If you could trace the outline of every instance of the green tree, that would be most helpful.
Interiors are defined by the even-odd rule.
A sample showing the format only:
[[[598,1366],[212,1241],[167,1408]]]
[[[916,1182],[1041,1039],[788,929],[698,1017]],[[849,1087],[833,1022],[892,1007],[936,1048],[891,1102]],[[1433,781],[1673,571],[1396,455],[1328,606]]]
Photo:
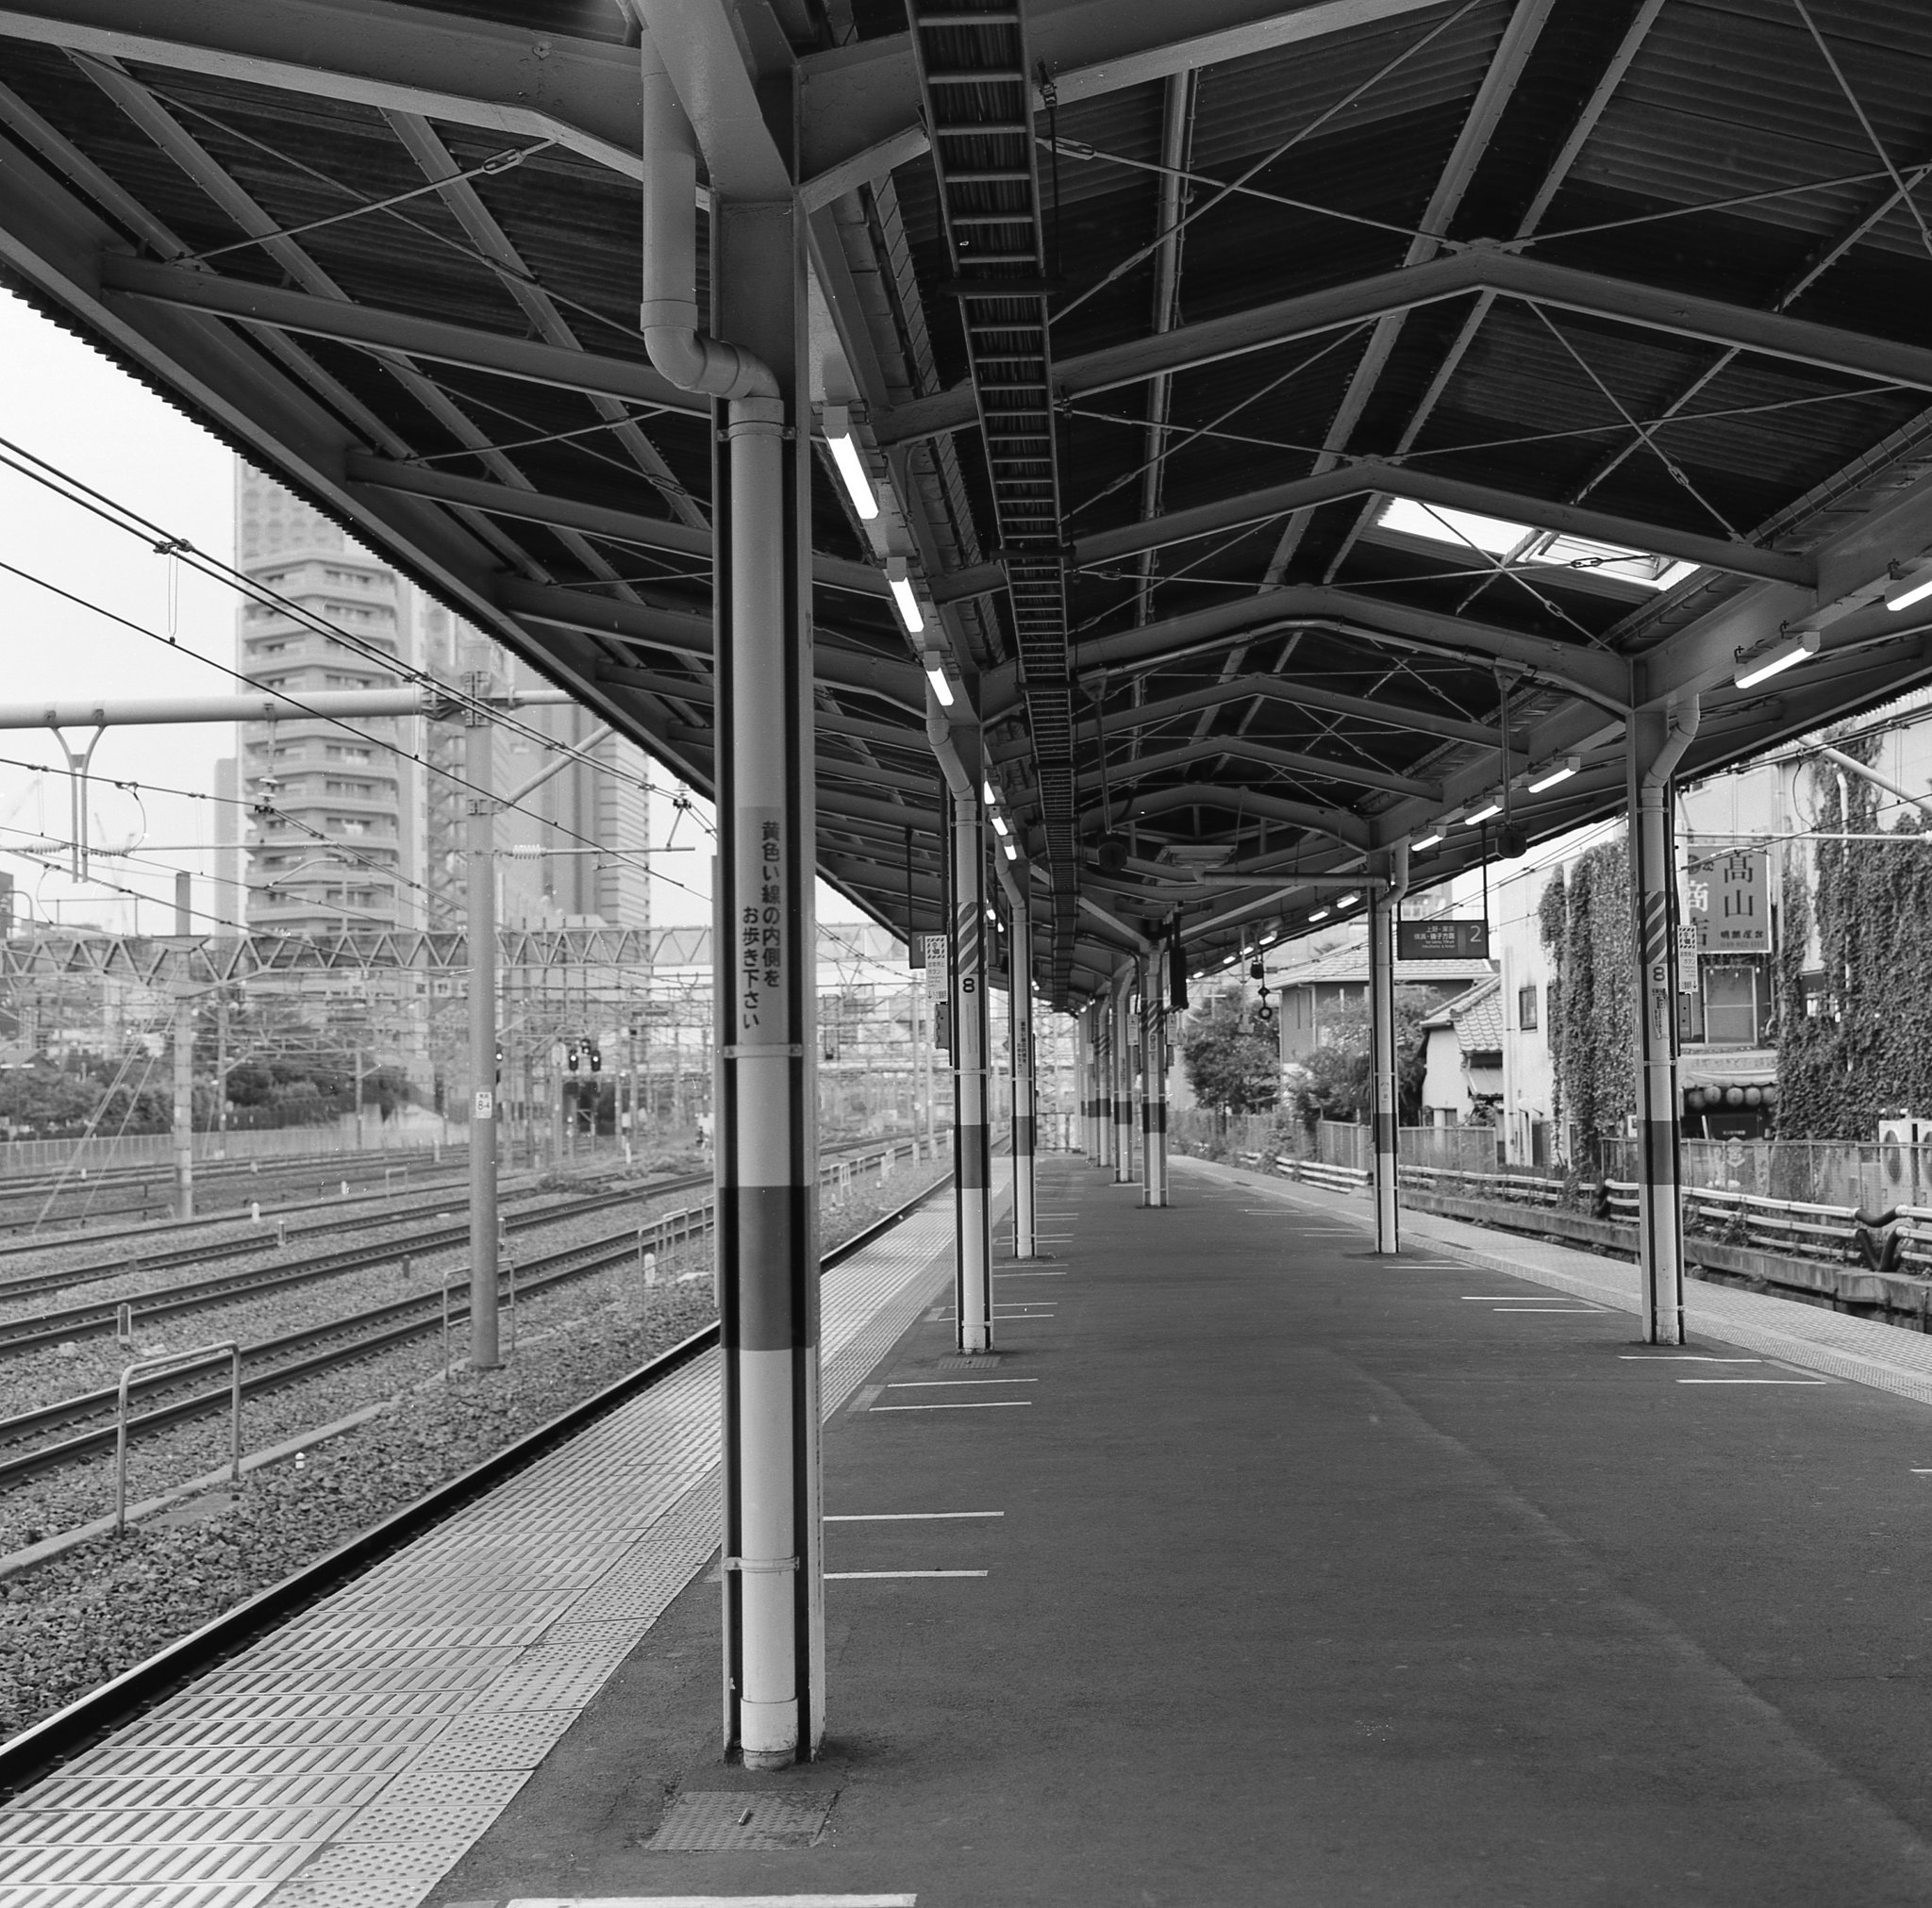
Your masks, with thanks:
[[[1234,984],[1191,1015],[1181,1040],[1181,1053],[1189,1082],[1198,1103],[1232,1114],[1246,1114],[1270,1108],[1275,1103],[1279,1086],[1278,1045],[1272,1023],[1257,1024],[1243,1013],[1242,989]]]
[[[1328,1022],[1328,1037],[1303,1062],[1291,1096],[1296,1117],[1310,1130],[1322,1120],[1366,1121],[1372,1107],[1372,1029],[1365,1005],[1345,1010]],[[1438,1005],[1435,995],[1427,988],[1405,986],[1395,991],[1398,1123],[1411,1125],[1420,1121],[1427,1040],[1422,1025]]]

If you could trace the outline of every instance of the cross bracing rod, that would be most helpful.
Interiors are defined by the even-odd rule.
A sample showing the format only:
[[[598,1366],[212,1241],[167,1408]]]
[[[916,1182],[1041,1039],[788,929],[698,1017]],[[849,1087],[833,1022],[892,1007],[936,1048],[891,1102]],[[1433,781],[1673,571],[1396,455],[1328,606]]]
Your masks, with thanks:
[[[1109,766],[1104,778],[1099,770],[1079,776],[1077,786],[1083,794],[1099,791],[1104,781],[1124,785],[1199,762],[1228,758],[1276,768],[1292,776],[1337,782],[1427,800],[1437,797],[1440,784],[1362,764],[1280,747],[1248,736],[1219,736],[1154,754],[1144,754]]]
[[[709,531],[682,523],[569,498],[525,490],[401,460],[351,454],[345,464],[350,484],[420,496],[513,519],[576,530],[584,534],[663,551],[710,559],[713,545]],[[885,599],[891,593],[883,572],[873,565],[816,552],[812,558],[814,581],[854,593]]]
[[[1103,736],[1137,731],[1195,712],[1254,698],[1357,717],[1397,731],[1424,734],[1443,739],[1494,748],[1501,746],[1497,730],[1429,709],[1415,708],[1394,701],[1341,693],[1297,676],[1250,672],[1221,680],[1204,689],[1117,709],[1100,718]],[[1108,679],[1097,675],[1092,687],[1102,688]]]
[[[1366,848],[1370,843],[1371,824],[1367,819],[1351,811],[1325,807],[1268,793],[1232,779],[1223,778],[1212,782],[1191,783],[1135,793],[1113,819],[1116,825],[1191,808],[1237,811],[1243,817],[1286,824],[1328,837],[1350,847]],[[1082,811],[1082,828],[1097,828],[1107,818],[1104,805],[1096,803]]]
[[[1488,290],[1539,304],[1921,390],[1932,390],[1932,349],[1515,255],[1484,245],[1473,245],[1448,256],[1058,361],[1052,377],[1055,399],[1072,398],[1237,357],[1418,307]],[[874,420],[877,439],[888,445],[976,423],[970,392],[958,387]]]
[[[1673,526],[1476,484],[1374,459],[1365,459],[1080,539],[1074,542],[1072,560],[1075,568],[1095,567],[1227,530],[1261,524],[1297,511],[1348,497],[1386,494],[1497,518],[1747,576],[1809,585],[1816,577],[1809,559]],[[999,566],[988,564],[936,579],[935,599],[948,602],[999,587]],[[1526,565],[1522,572],[1556,584],[1563,579],[1562,564]]]

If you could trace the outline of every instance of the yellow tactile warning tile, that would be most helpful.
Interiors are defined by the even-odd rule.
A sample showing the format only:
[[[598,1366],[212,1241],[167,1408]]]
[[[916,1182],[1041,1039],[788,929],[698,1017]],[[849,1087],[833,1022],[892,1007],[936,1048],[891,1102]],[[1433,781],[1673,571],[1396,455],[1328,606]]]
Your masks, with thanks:
[[[691,1364],[0,1811],[0,1908],[412,1908],[476,1839],[717,1546],[718,1367],[715,1352]],[[913,1218],[825,1277],[822,1312],[822,1399],[829,1415],[931,1300],[950,1259],[952,1216],[944,1203]]]

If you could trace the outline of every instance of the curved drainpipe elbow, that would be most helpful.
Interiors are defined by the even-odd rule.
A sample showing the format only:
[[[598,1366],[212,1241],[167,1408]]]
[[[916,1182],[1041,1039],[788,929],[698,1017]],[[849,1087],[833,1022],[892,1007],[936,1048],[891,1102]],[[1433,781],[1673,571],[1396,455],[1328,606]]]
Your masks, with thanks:
[[[1654,761],[1644,770],[1640,782],[1640,796],[1646,802],[1660,801],[1662,792],[1698,732],[1701,712],[1698,697],[1692,695],[1680,702],[1672,703],[1668,714],[1669,734]]]
[[[972,799],[975,793],[974,786],[952,739],[951,725],[928,688],[925,728],[927,739],[952,793],[958,798]]]
[[[642,293],[639,318],[646,351],[655,369],[675,387],[730,401],[780,396],[772,370],[749,352],[705,335],[699,328],[696,297],[696,139],[667,75],[661,69],[644,72],[642,89]]]

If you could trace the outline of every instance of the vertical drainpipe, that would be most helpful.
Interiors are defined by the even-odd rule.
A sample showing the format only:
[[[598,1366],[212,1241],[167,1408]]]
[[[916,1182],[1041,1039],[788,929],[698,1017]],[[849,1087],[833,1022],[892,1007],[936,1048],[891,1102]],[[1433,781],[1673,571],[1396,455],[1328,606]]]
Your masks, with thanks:
[[[750,1769],[780,1768],[813,1754],[824,1728],[815,1211],[812,880],[809,639],[799,617],[797,429],[774,370],[757,356],[701,332],[696,299],[696,140],[647,35],[642,77],[642,338],[652,365],[675,386],[717,399],[718,798],[715,1169],[723,1382],[725,1739]],[[711,285],[726,310],[725,283],[792,285],[797,274],[793,207],[713,206]],[[726,212],[742,258],[720,246]]]
[[[1032,1259],[1037,1253],[1036,1193],[1037,1097],[1031,992],[1031,929],[1029,897],[1025,878],[1002,854],[997,871],[1010,907],[1009,1011],[1012,1101],[1012,1159],[1014,1258]]]
[[[1392,1254],[1399,1251],[1398,1152],[1399,1085],[1394,1006],[1395,921],[1408,880],[1408,845],[1406,839],[1370,856],[1369,872],[1381,883],[1372,891],[1369,931],[1372,1069],[1372,1125],[1376,1253]]]
[[[471,1361],[474,1370],[499,1365],[497,1160],[498,1109],[495,1091],[495,918],[493,727],[488,713],[472,706],[466,714],[464,776],[471,788],[466,798],[468,1003],[472,1098],[469,1130]]]
[[[1633,928],[1638,963],[1638,1112],[1641,1143],[1639,1192],[1641,1331],[1645,1343],[1674,1345],[1683,1343],[1683,1270],[1678,1154],[1676,888],[1670,795],[1672,776],[1698,730],[1700,707],[1694,695],[1664,712],[1634,711],[1626,735]]]
[[[1166,1019],[1167,983],[1165,952],[1158,949],[1141,956],[1141,988],[1142,1007],[1143,1091],[1142,1109],[1143,1207],[1165,1207],[1168,1203],[1166,1123]]]

